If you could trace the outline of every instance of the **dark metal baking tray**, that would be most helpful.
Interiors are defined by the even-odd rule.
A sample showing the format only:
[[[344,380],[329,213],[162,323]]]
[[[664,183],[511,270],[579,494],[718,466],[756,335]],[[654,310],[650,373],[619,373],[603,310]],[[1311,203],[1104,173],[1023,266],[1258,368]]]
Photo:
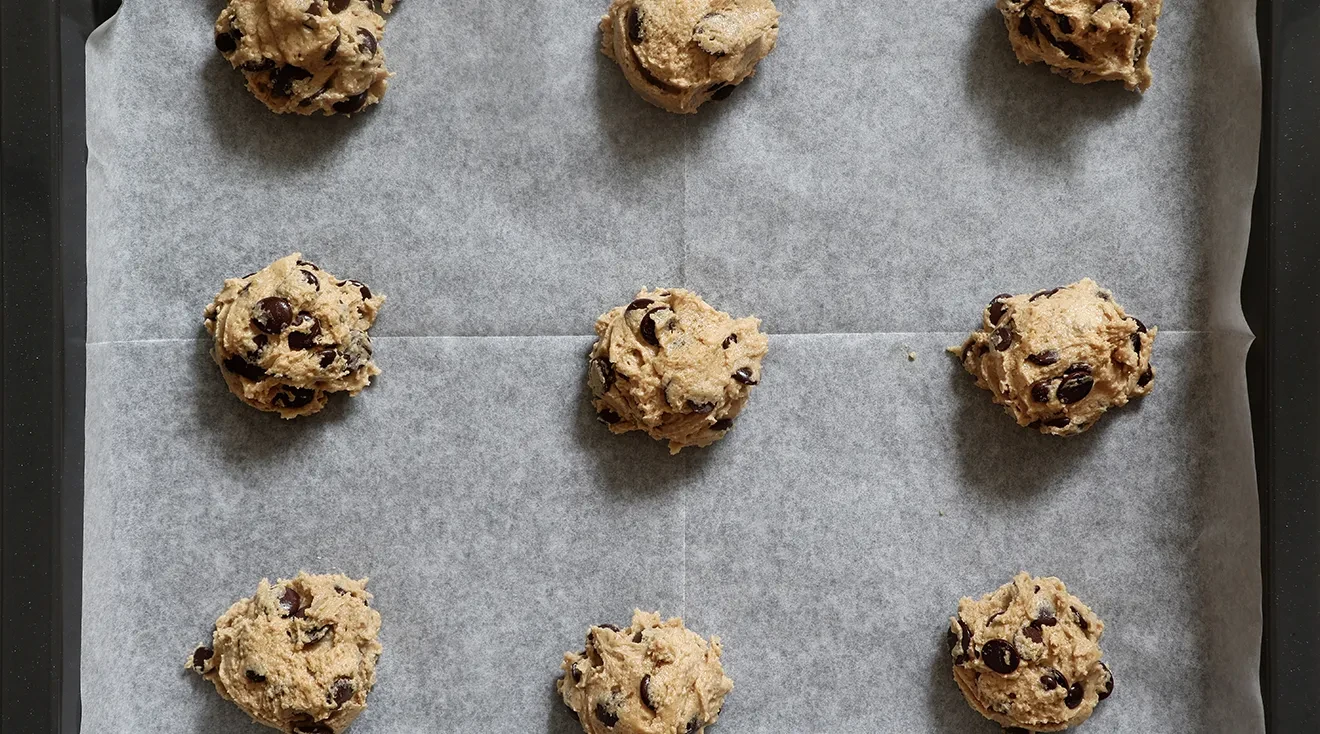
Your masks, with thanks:
[[[118,0],[0,0],[0,387],[0,732],[78,732],[85,311],[84,39],[118,7]],[[1320,9],[1314,0],[1260,0],[1257,13],[1264,77],[1262,146],[1250,244],[1242,286],[1243,308],[1256,338],[1247,365],[1261,510],[1264,631],[1262,643],[1261,684],[1269,732],[1284,734],[1320,731],[1320,568],[1320,351],[1314,342],[1320,331],[1320,160],[1313,151],[1320,143]],[[1226,588],[1225,595],[1251,592]]]

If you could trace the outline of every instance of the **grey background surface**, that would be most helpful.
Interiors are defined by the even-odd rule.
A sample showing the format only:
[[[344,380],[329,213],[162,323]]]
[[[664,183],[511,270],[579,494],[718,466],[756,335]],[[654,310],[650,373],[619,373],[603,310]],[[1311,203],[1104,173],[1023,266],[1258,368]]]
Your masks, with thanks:
[[[1020,569],[1063,578],[1108,623],[1104,646],[1119,687],[1088,727],[1100,731],[1262,731],[1257,671],[1260,593],[1257,515],[1241,364],[1249,341],[1236,300],[1255,170],[1260,91],[1251,2],[1168,2],[1153,57],[1157,85],[1142,98],[1111,86],[1078,87],[1014,61],[988,1],[930,7],[901,3],[783,2],[781,46],[730,100],[691,117],[668,116],[643,104],[596,49],[601,1],[527,2],[515,12],[474,2],[403,3],[382,43],[396,76],[383,106],[349,120],[276,118],[259,106],[214,51],[210,29],[220,3],[136,1],[89,42],[89,321],[83,661],[84,731],[261,731],[181,667],[212,621],[260,578],[332,570],[368,576],[384,619],[380,681],[355,732],[571,732],[573,722],[552,696],[559,658],[595,622],[624,620],[635,605],[681,615],[700,633],[721,635],[735,686],[716,732],[995,731],[961,701],[941,651],[942,626],[961,596],[988,592]],[[613,437],[593,420],[581,383],[593,317],[645,285],[687,285],[734,315],[756,313],[772,335],[764,382],[725,442],[675,457],[642,436]],[[993,293],[1059,285],[1087,275],[1112,288],[1128,310],[1159,327],[1156,392],[1081,437],[1061,442],[1016,429],[947,355]],[[205,352],[199,314],[225,277],[242,275],[296,248],[339,276],[359,278],[390,298],[374,331],[383,376],[363,395],[289,424],[248,409],[228,394]]]

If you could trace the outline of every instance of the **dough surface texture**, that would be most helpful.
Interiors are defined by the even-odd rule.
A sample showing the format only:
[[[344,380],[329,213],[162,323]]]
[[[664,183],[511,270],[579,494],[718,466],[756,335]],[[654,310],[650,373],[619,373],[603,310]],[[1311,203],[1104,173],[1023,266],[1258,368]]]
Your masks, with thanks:
[[[760,332],[758,318],[733,319],[726,313],[715,310],[694,293],[680,288],[639,292],[630,305],[617,307],[598,318],[595,328],[598,337],[589,355],[588,382],[599,418],[616,434],[641,429],[657,440],[668,440],[671,453],[678,453],[683,447],[708,445],[723,437],[747,402],[751,389],[761,380],[761,362],[768,349],[768,338]]]
[[[619,65],[631,86],[646,100],[670,112],[693,113],[706,101],[727,99],[737,85],[752,75],[758,62],[772,51],[777,42],[779,14],[771,0],[615,0],[600,23],[603,53]]]
[[[1131,91],[1145,91],[1152,83],[1149,55],[1158,32],[1157,23],[1162,10],[1162,0],[998,0],[998,7],[1004,18],[1013,49],[1019,61],[1024,64],[1043,62],[1053,71],[1077,83],[1087,84],[1099,81],[1121,81]]]
[[[237,601],[217,621],[211,645],[199,646],[188,658],[186,665],[212,683],[222,697],[235,703],[256,722],[293,734],[340,734],[367,706],[367,697],[375,683],[375,667],[382,648],[377,640],[381,616],[367,605],[373,596],[365,590],[366,579],[354,580],[342,575],[310,575],[302,572],[294,580],[281,580],[274,586],[263,578],[254,596]]]
[[[327,114],[351,114],[379,102],[385,94],[390,76],[380,44],[386,22],[368,0],[231,0],[215,22],[215,46],[231,65],[243,72],[249,91],[274,112],[310,115],[318,111]],[[380,4],[384,12],[390,12],[395,0],[387,0]]]
[[[1009,583],[977,600],[964,597],[959,603],[957,616],[950,618],[948,636],[954,679],[973,709],[1004,727],[1015,727],[1034,732],[1055,732],[1076,726],[1089,719],[1097,704],[1111,694],[1115,685],[1109,669],[1101,660],[1102,652],[1098,644],[1105,628],[1102,621],[1055,577],[1035,578],[1022,571]]]
[[[583,652],[565,654],[561,667],[564,673],[556,685],[565,703],[575,712],[586,734],[703,734],[719,717],[725,696],[733,689],[733,683],[724,673],[720,659],[722,650],[718,636],[707,641],[685,627],[679,618],[664,621],[656,614],[635,610],[630,627],[620,629],[613,625],[596,625],[589,630]]]
[[[1000,294],[984,309],[982,328],[972,333],[961,348],[950,348],[960,355],[964,367],[1021,426],[1036,428],[1043,433],[1066,436],[1080,433],[1091,427],[1110,408],[1125,405],[1130,399],[1150,393],[1155,375],[1150,362],[1157,329],[1127,315],[1108,292],[1088,278],[1067,286],[1027,295]]]
[[[205,326],[213,338],[212,354],[230,390],[244,402],[260,410],[279,413],[285,419],[320,412],[332,392],[360,393],[380,371],[372,360],[372,347],[368,331],[385,299],[356,280],[340,280],[294,253],[247,277],[228,279],[213,303],[205,308]]]

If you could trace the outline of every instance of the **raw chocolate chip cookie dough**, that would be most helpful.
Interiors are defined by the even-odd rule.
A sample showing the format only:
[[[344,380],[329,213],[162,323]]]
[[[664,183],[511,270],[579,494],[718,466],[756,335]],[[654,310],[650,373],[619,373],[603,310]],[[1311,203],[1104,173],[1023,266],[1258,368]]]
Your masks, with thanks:
[[[640,292],[629,305],[615,308],[598,318],[595,328],[598,338],[590,352],[588,382],[599,418],[616,434],[641,429],[657,440],[668,440],[671,454],[689,446],[706,446],[721,438],[731,427],[761,376],[761,361],[769,346],[766,336],[760,332],[758,318],[735,319],[711,307],[695,294],[681,288]]]
[[[777,41],[779,14],[771,0],[615,0],[600,23],[603,53],[618,63],[631,86],[646,100],[671,112],[692,113],[708,99],[724,100],[737,85],[752,75],[758,62],[772,51]]]
[[[215,23],[215,44],[223,56],[246,77],[248,89],[273,112],[351,114],[380,101],[387,89],[389,74],[380,44],[386,22],[368,0],[231,0]],[[379,4],[385,13],[391,10],[396,0],[385,0]]]
[[[970,705],[984,716],[1006,727],[1033,732],[1055,732],[1079,725],[1090,717],[1097,703],[1108,697],[1114,688],[1113,676],[1101,659],[1100,640],[1105,625],[1056,578],[1034,578],[1024,572],[994,592],[977,601],[967,597],[960,600],[957,617],[950,618],[948,637],[954,678]]]
[[[1054,435],[1074,435],[1091,427],[1109,408],[1126,404],[1133,397],[1143,396],[1151,391],[1155,374],[1150,362],[1157,328],[1148,328],[1138,319],[1128,316],[1108,292],[1088,278],[1077,283],[1028,295],[998,294],[984,310],[982,328],[972,334],[962,347],[950,350],[961,355],[963,365],[1018,423]]]
[[[375,667],[382,648],[377,640],[381,616],[367,605],[373,596],[365,590],[366,580],[354,580],[342,575],[309,575],[304,572],[292,580],[282,580],[273,586],[263,578],[254,596],[237,602],[217,620],[211,645],[198,647],[188,658],[187,666],[212,682],[221,696],[233,702],[257,722],[293,734],[340,734],[366,708],[368,695],[375,682]]]
[[[1129,90],[1146,90],[1153,82],[1148,60],[1157,32],[1157,23],[1162,7],[1162,0],[998,0],[998,7],[1004,17],[1014,52],[1021,63],[1044,62],[1056,73],[1082,84],[1108,80],[1122,81]]]
[[[725,696],[733,689],[733,682],[725,676],[720,660],[722,652],[719,638],[712,636],[709,643],[685,627],[678,617],[663,621],[658,615],[637,610],[629,627],[622,629],[608,623],[590,628],[583,652],[565,654],[557,687],[564,701],[576,714],[586,734],[700,734],[719,717]]]
[[[227,279],[222,290],[205,310],[205,326],[213,336],[212,355],[231,391],[250,406],[289,418],[316,413],[324,407],[330,393],[343,391],[355,396],[370,383],[370,378],[380,372],[372,360],[372,345],[367,333],[385,299],[356,280],[340,280],[294,253],[247,277]]]

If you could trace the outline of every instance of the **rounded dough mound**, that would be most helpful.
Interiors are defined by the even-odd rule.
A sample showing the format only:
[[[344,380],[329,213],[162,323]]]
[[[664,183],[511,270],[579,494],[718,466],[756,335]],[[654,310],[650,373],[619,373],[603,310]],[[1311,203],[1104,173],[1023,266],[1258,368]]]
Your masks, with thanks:
[[[263,578],[254,596],[237,602],[217,620],[211,646],[201,646],[188,658],[187,666],[213,683],[220,695],[236,704],[257,722],[293,734],[340,734],[367,706],[367,697],[375,682],[375,666],[382,648],[377,640],[381,616],[367,605],[373,596],[365,590],[366,579],[354,580],[342,575],[309,575],[304,572],[292,580],[281,580],[273,586]]]
[[[706,446],[722,438],[732,425],[761,376],[761,361],[768,349],[768,338],[760,332],[758,318],[733,319],[726,313],[717,311],[692,292],[680,288],[640,292],[630,305],[613,309],[596,320],[597,338],[589,357],[588,381],[600,419],[616,434],[641,429],[657,440],[668,440],[671,454],[689,446]]]
[[[777,42],[779,14],[771,0],[615,0],[600,23],[603,53],[619,64],[631,86],[646,100],[670,112],[693,113],[707,100],[728,98],[735,86],[752,75],[758,62],[772,51]]]
[[[325,406],[329,393],[344,391],[354,396],[370,384],[370,378],[380,372],[372,360],[371,340],[367,333],[385,299],[356,280],[340,280],[294,253],[247,277],[227,279],[223,289],[205,309],[205,326],[213,337],[212,355],[232,392],[250,406],[289,418],[318,412]]]
[[[367,0],[231,0],[215,23],[215,42],[218,49],[234,68],[243,71],[249,91],[274,112],[310,115],[318,110],[325,114],[351,114],[380,101],[387,90],[389,74],[380,45],[386,23]],[[395,0],[382,2],[384,12],[389,12]]]
[[[1020,425],[1039,429],[1043,434],[1072,435],[1088,430],[1109,408],[1124,405],[1133,397],[1145,396],[1152,389],[1155,373],[1150,361],[1157,330],[1126,314],[1109,293],[1088,278],[1077,283],[1028,295],[1000,294],[984,309],[982,329],[972,333],[961,349],[953,348],[967,370]]]
[[[958,616],[950,618],[948,637],[954,678],[970,705],[982,715],[1004,726],[1039,732],[1055,732],[1079,725],[1090,717],[1097,703],[1110,695],[1115,684],[1098,645],[1105,624],[1082,602],[1070,594],[1059,578],[1034,578],[1023,571],[1007,584],[977,601],[966,597],[959,602]]]
[[[565,674],[556,683],[565,704],[575,712],[586,734],[700,734],[718,719],[726,695],[733,689],[733,683],[724,673],[720,660],[722,652],[719,637],[712,636],[709,643],[685,627],[679,617],[663,621],[657,614],[635,610],[631,625],[623,630],[611,625],[593,626],[588,633],[583,652],[565,654],[561,667]]]
[[[998,0],[997,5],[1005,20],[1012,46],[1019,61],[1025,65],[1043,61],[1052,71],[1078,83],[1088,84],[1099,81],[1122,81],[1129,90],[1146,90],[1153,83],[1148,58],[1158,32],[1157,22],[1162,10],[1162,0]]]

